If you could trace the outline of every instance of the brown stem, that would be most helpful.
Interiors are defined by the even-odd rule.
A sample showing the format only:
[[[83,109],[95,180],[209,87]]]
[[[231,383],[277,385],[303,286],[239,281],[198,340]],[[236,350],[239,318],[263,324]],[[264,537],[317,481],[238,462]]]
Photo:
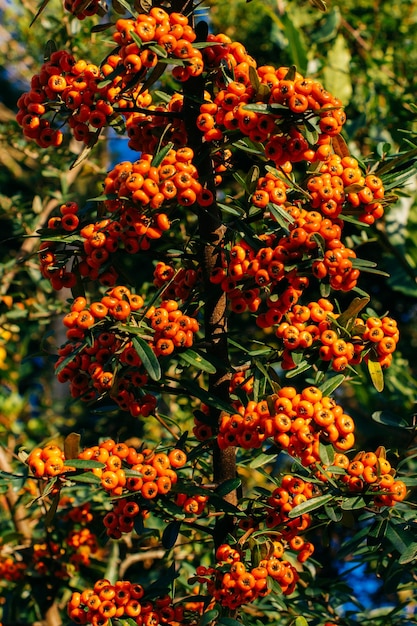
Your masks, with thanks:
[[[204,319],[207,357],[217,364],[216,372],[209,376],[209,392],[224,402],[230,403],[229,390],[231,375],[227,336],[227,298],[221,287],[210,282],[212,270],[220,265],[225,232],[222,215],[217,204],[214,200],[212,206],[199,208],[198,222],[200,241],[200,255],[205,298]],[[196,119],[199,113],[200,104],[204,98],[205,81],[203,75],[187,80],[184,84],[184,102],[183,111],[188,137],[188,144],[193,149],[197,168],[215,198],[214,169],[208,145],[202,141],[202,137],[196,126]],[[236,468],[235,449],[231,447],[222,451],[215,442],[213,452],[213,481],[219,484],[236,476]],[[215,544],[222,543],[234,523],[230,515],[218,519],[215,530]],[[217,430],[221,411],[215,407],[210,407],[211,422],[215,431]],[[235,490],[225,496],[225,500],[233,504],[237,504],[237,494]],[[205,33],[199,33],[202,39]]]

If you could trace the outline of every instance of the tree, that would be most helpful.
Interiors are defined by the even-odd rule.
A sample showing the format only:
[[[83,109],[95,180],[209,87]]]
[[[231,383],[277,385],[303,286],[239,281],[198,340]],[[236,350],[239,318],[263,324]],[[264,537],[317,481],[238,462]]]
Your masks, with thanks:
[[[94,22],[93,38],[107,40],[101,59],[90,59],[85,41],[70,52],[69,13],[83,22],[106,11],[100,3],[66,3],[62,48],[48,40],[44,62],[18,100],[17,122],[26,140],[56,160],[61,186],[38,211],[35,227],[40,241],[36,274],[47,287],[42,313],[50,303],[61,315],[54,368],[58,382],[67,385],[73,405],[58,421],[62,432],[33,433],[1,454],[4,484],[3,541],[0,565],[6,582],[2,624],[134,624],[215,624],[350,625],[368,619],[374,624],[415,624],[408,592],[415,588],[415,523],[410,491],[415,474],[411,399],[402,420],[382,410],[372,416],[380,428],[376,442],[343,408],[356,382],[381,394],[400,337],[397,321],[361,288],[361,277],[368,271],[379,281],[386,280],[373,255],[372,240],[385,241],[378,229],[400,186],[415,172],[415,146],[396,152],[384,145],[364,159],[354,158],[342,133],[347,118],[341,100],[294,66],[259,65],[240,42],[212,32],[190,4],[142,6],[112,3],[113,22]],[[386,601],[377,613],[349,607],[349,588],[339,575],[337,559],[346,558],[382,579],[395,597],[395,606]],[[109,129],[127,138],[133,159],[110,165],[106,173],[90,166],[94,180],[73,194],[71,172],[80,171],[107,140]],[[4,320],[20,323],[27,310],[3,295]],[[387,449],[384,429],[394,426],[402,433]],[[333,563],[324,557],[335,528],[337,545]],[[67,157],[71,173],[59,171]],[[370,251],[360,259],[361,246]]]

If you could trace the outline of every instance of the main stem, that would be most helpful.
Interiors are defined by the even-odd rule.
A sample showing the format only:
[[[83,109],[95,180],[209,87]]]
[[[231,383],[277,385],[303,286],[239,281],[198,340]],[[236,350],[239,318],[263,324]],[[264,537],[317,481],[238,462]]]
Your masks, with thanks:
[[[226,228],[222,220],[222,214],[215,200],[210,207],[200,207],[198,222],[200,242],[200,262],[202,271],[205,297],[204,321],[207,356],[216,364],[216,372],[209,376],[209,393],[226,403],[230,403],[230,395],[229,391],[231,375],[227,336],[227,298],[220,285],[213,284],[210,279],[213,269],[221,265],[221,257]],[[188,80],[184,84],[184,102],[183,111],[188,137],[188,143],[194,152],[196,165],[200,174],[215,197],[214,167],[210,153],[210,146],[202,141],[202,136],[196,125],[196,119],[199,113],[199,108],[204,98],[205,81],[202,75]],[[218,484],[236,477],[236,459],[235,448],[220,449],[216,441],[213,445],[213,481]],[[215,539],[216,544],[222,543],[231,528],[233,521],[228,515],[216,522]],[[210,407],[211,423],[215,432],[218,428],[221,411],[214,407]],[[237,494],[235,489],[224,497],[230,503],[237,504]]]

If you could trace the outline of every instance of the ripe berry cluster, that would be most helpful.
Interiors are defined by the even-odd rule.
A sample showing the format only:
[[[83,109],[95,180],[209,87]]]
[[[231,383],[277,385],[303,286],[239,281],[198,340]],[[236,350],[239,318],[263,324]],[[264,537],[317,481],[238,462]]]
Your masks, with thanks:
[[[167,284],[161,295],[167,299],[178,299],[183,301],[187,301],[194,289],[198,284],[201,277],[201,270],[198,269],[181,267],[176,271],[174,267],[164,262],[158,262],[155,267],[153,276],[154,276],[153,284],[159,289]]]
[[[58,146],[63,142],[62,121],[67,122],[74,138],[87,144],[98,130],[109,124],[115,116],[114,103],[125,112],[134,106],[147,106],[151,104],[151,97],[147,91],[141,92],[137,86],[129,87],[128,83],[130,77],[117,75],[105,80],[114,70],[119,62],[120,57],[109,57],[106,64],[100,67],[81,59],[77,61],[70,53],[64,50],[52,52],[50,57],[42,66],[40,73],[33,76],[30,91],[22,95],[17,102],[19,109],[15,119],[21,125],[25,138],[34,140],[40,147]]]
[[[373,500],[374,505],[378,507],[387,506],[394,506],[397,502],[401,502],[407,496],[407,488],[403,481],[395,479],[395,471],[384,454],[378,448],[376,452],[368,451],[360,451],[351,461],[344,453],[337,453],[331,465],[335,468],[342,468],[346,472],[343,474],[336,474],[332,477],[341,482],[351,492],[366,492],[374,493]],[[333,475],[330,467],[329,472],[330,477]]]
[[[334,313],[334,307],[329,300],[322,298],[317,302],[310,302],[308,306],[296,305],[286,315],[286,321],[279,324],[276,329],[276,335],[282,342],[284,350],[282,356],[284,369],[290,369],[296,367],[291,355],[292,351],[302,351],[307,356],[320,359],[331,364],[332,369],[337,372],[341,372],[349,365],[356,365],[371,358],[378,361],[384,367],[388,367],[392,360],[392,354],[395,350],[399,337],[396,321],[386,316],[381,319],[370,315],[365,322],[362,318],[357,318],[350,330],[337,325],[338,315]]]
[[[59,350],[59,358],[56,364],[57,376],[60,382],[69,382],[71,395],[87,402],[108,393],[122,410],[130,411],[133,416],[146,416],[153,411],[156,405],[156,398],[142,389],[148,383],[148,377],[138,353],[128,331],[124,332],[119,323],[138,325],[137,313],[144,303],[141,296],[131,293],[129,289],[123,286],[115,286],[99,301],[88,306],[85,297],[78,297],[73,301],[70,312],[64,316],[63,323],[67,330],[67,342]],[[159,307],[151,306],[141,317],[146,319],[149,324],[143,334],[147,336],[147,343],[157,357],[170,355],[176,349],[190,347],[199,328],[198,322],[193,317],[183,314],[175,300],[163,300]],[[86,343],[85,338],[92,333],[91,343]]]
[[[236,414],[223,414],[219,427],[218,442],[221,448],[235,445],[245,448],[259,448],[267,438],[273,438],[275,442],[292,456],[300,459],[304,466],[311,466],[320,461],[319,446],[320,441],[332,444],[339,451],[350,450],[354,444],[354,422],[332,398],[323,395],[317,387],[310,386],[298,393],[294,387],[283,387],[268,401],[264,400],[260,402],[250,401],[246,406],[240,405]]]
[[[65,465],[65,456],[63,450],[58,446],[54,444],[48,444],[42,448],[38,447],[34,448],[30,453],[26,461],[32,474],[38,478],[47,477],[55,477],[71,469]]]
[[[13,556],[0,555],[0,579],[11,582],[16,582],[20,581],[24,577],[26,568],[26,564],[22,561],[18,560]]]
[[[263,66],[259,67],[240,42],[234,42],[225,35],[210,36],[206,39],[218,45],[204,49],[203,56],[207,66],[221,62],[227,65],[233,77],[225,81],[225,73],[219,72],[216,77],[218,90],[214,98],[202,104],[197,124],[207,142],[221,140],[226,131],[239,131],[253,141],[265,143],[265,155],[278,166],[303,160],[309,161],[322,160],[325,151],[320,146],[328,146],[332,137],[339,134],[346,119],[341,101],[326,91],[320,83],[306,78],[289,68],[283,67]],[[316,142],[319,154],[312,148],[297,127],[313,117],[318,117],[319,132]]]
[[[294,590],[299,577],[296,569],[292,563],[285,558],[284,547],[280,541],[272,541],[273,548],[270,555],[259,562],[255,567],[248,566],[243,560],[240,551],[227,544],[220,545],[216,552],[217,566],[213,567],[198,566],[196,572],[196,580],[201,583],[206,584],[208,591],[218,603],[227,608],[234,610],[247,603],[252,602],[258,598],[267,596],[271,592],[271,588],[268,584],[269,577],[277,582],[285,595],[291,594]]]
[[[81,592],[73,592],[67,606],[68,617],[76,624],[90,624],[94,626],[110,626],[112,618],[130,619],[139,626],[151,626],[157,624],[175,625],[182,621],[184,616],[184,610],[181,604],[172,605],[171,596],[162,596],[153,600],[144,599],[145,593],[144,589],[140,584],[119,580],[112,584],[106,579],[99,579],[92,588],[88,588]]]

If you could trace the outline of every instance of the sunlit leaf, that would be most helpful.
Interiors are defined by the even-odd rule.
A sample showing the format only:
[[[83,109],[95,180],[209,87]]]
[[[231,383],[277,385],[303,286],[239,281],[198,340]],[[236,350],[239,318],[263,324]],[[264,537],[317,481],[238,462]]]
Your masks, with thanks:
[[[199,370],[203,371],[210,374],[214,374],[217,370],[215,366],[204,358],[197,352],[194,350],[188,349],[178,355],[179,360],[192,366]]]
[[[152,379],[156,381],[160,380],[161,376],[161,369],[159,361],[152,349],[149,345],[143,338],[138,336],[133,336],[132,341],[133,345],[138,355],[139,356],[146,371]]]
[[[378,392],[382,392],[384,388],[384,380],[383,371],[380,363],[369,358],[367,364],[369,373],[373,384],[375,388]]]
[[[320,496],[314,497],[294,507],[288,514],[289,518],[294,518],[318,509],[320,508],[332,500],[334,496],[331,494],[325,494]]]

